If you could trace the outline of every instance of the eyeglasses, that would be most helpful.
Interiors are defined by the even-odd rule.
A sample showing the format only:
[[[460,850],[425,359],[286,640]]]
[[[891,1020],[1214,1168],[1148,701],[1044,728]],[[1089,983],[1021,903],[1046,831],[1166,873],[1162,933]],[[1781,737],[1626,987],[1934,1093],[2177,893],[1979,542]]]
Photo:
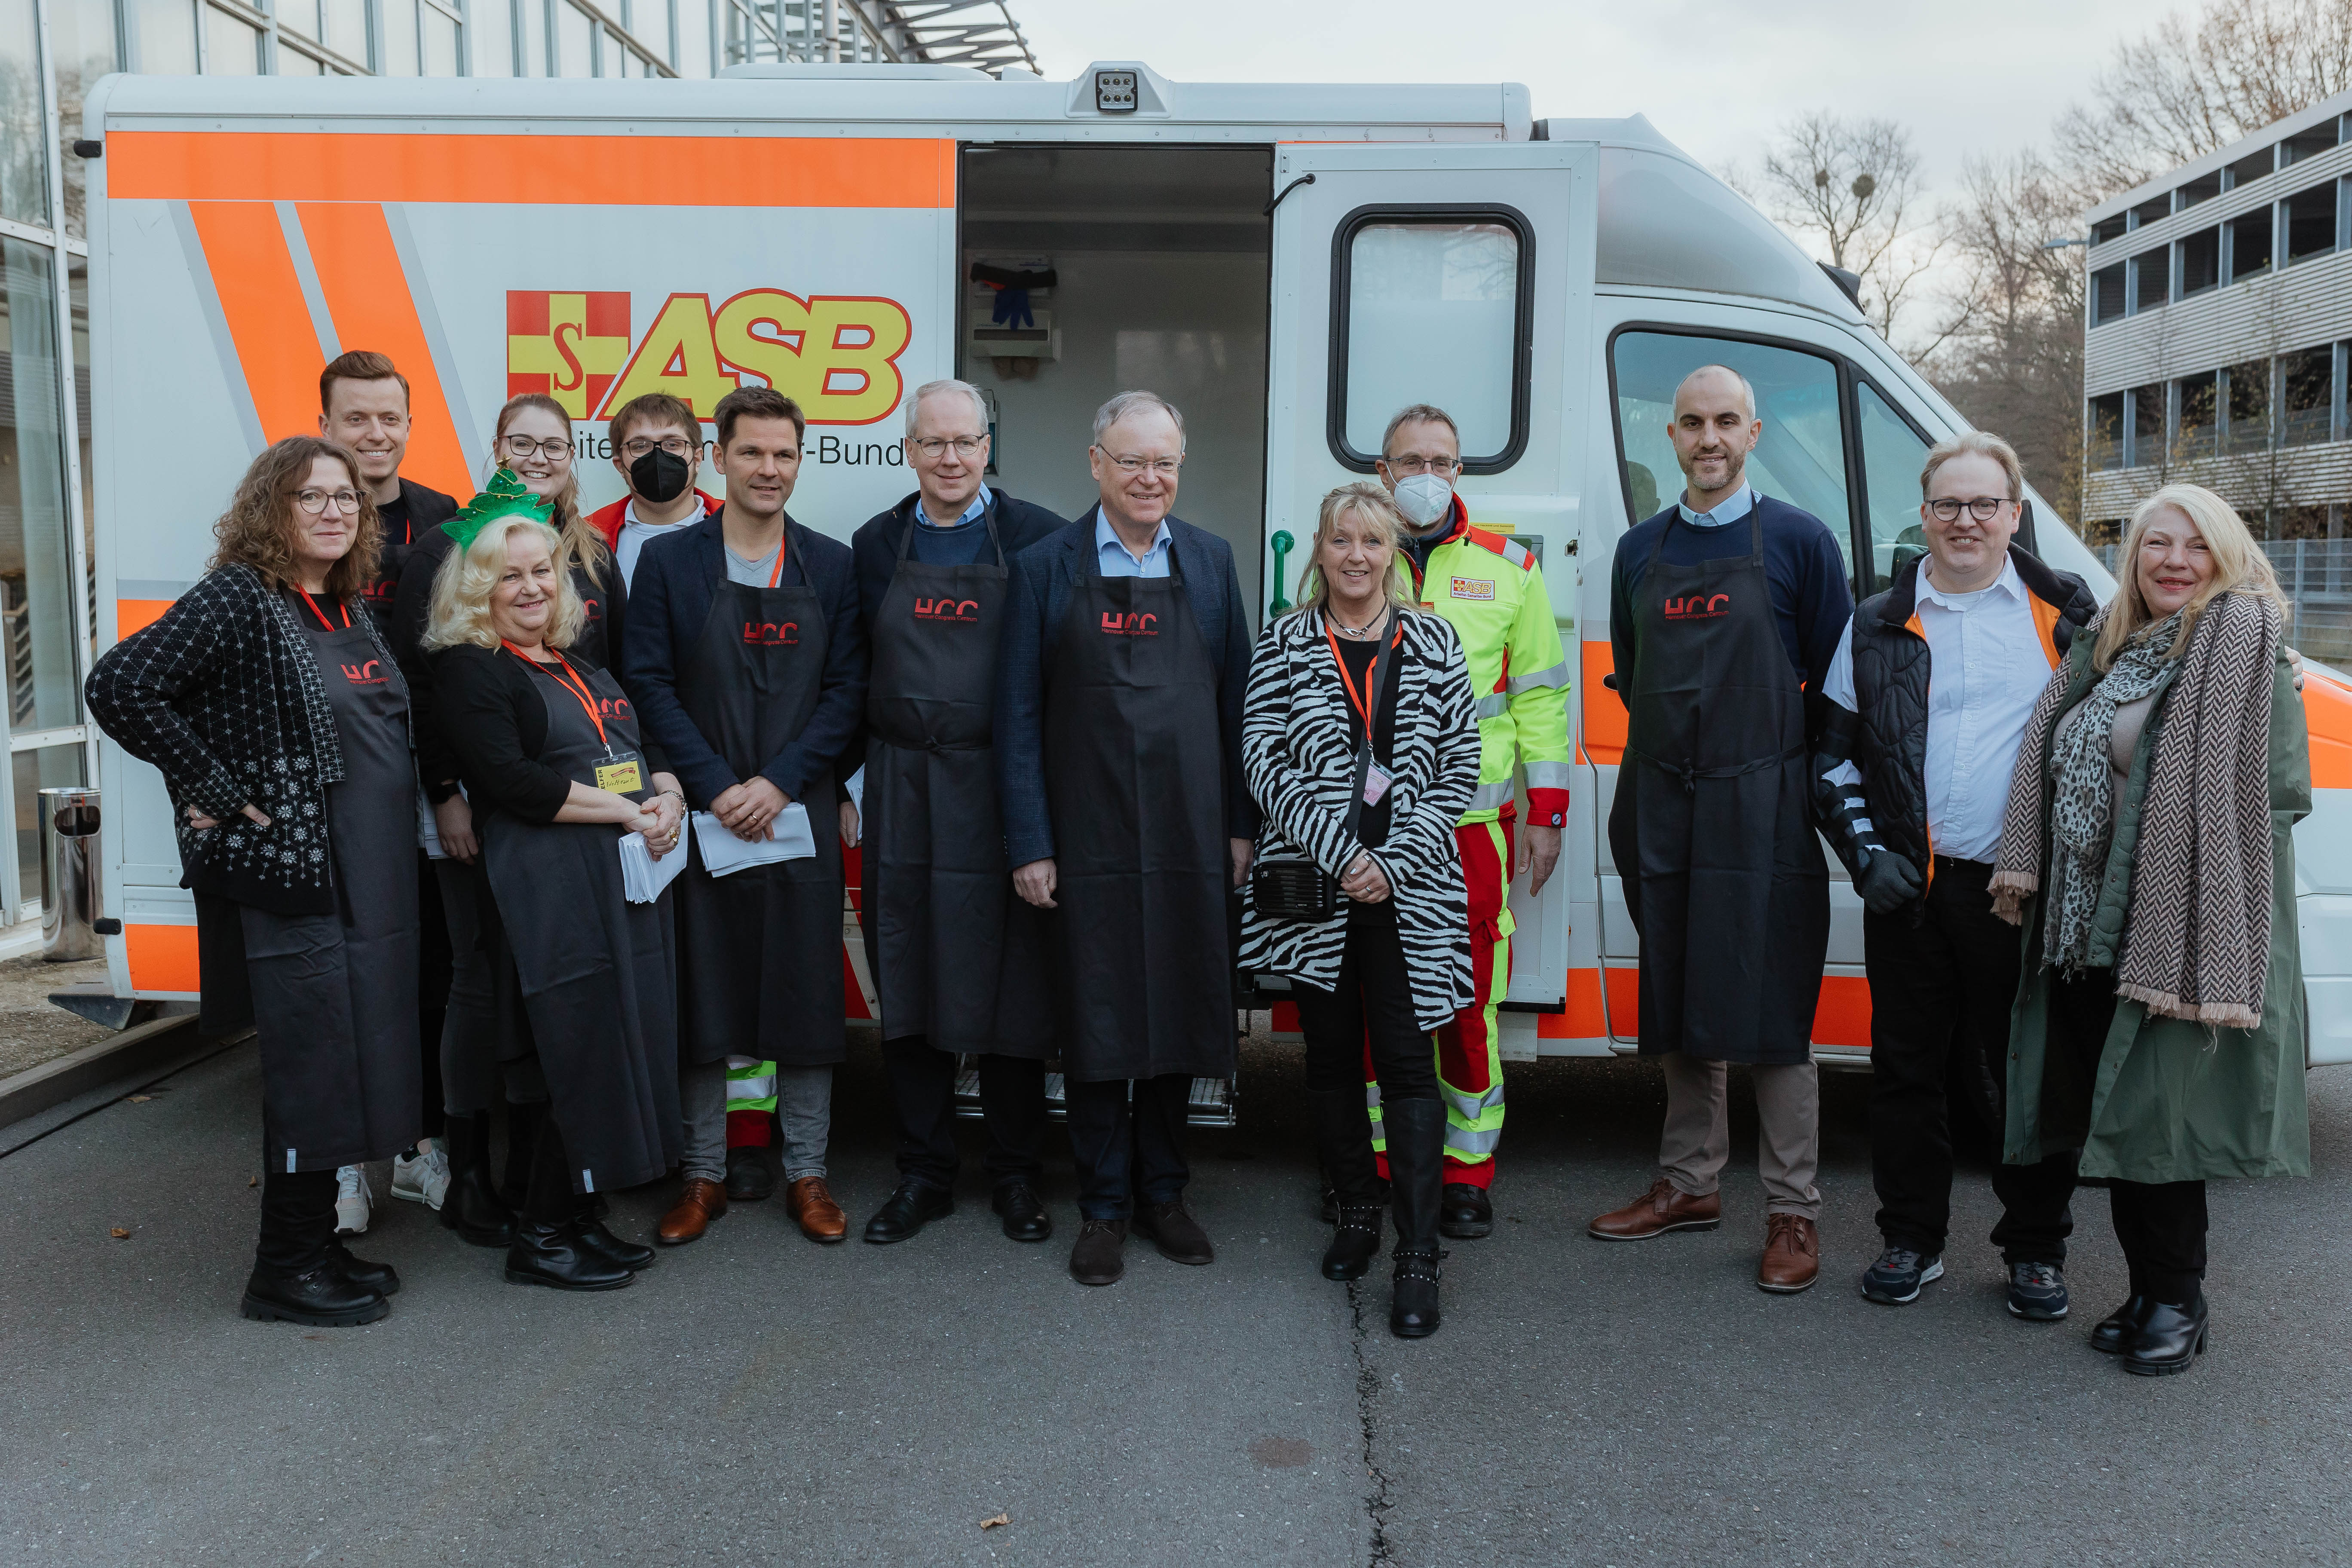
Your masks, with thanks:
[[[307,488],[294,497],[297,507],[306,515],[320,516],[331,506],[340,512],[355,514],[361,510],[362,499],[354,490],[345,489],[331,492]]]
[[[538,455],[550,461],[569,459],[574,449],[573,443],[567,439],[553,438],[535,439],[527,436],[510,435],[504,438],[504,444],[510,456],[521,458]]]
[[[682,437],[674,437],[656,443],[646,437],[634,437],[625,443],[623,450],[632,459],[642,458],[657,445],[660,450],[683,459],[697,451],[697,444]]]
[[[1927,502],[1928,510],[1937,521],[1947,523],[1958,521],[1964,508],[1977,521],[1988,521],[1993,519],[2002,508],[2017,504],[2007,498],[1978,497],[1964,500],[1952,498],[1939,498]]]
[[[1148,469],[1155,476],[1163,479],[1175,479],[1181,468],[1181,458],[1148,458],[1138,456],[1118,456],[1105,452],[1105,456],[1121,474],[1133,477]]]
[[[935,460],[950,446],[958,458],[970,458],[976,456],[986,438],[964,436],[951,438],[933,437],[916,438],[910,443],[927,458]]]
[[[1437,457],[1425,458],[1415,454],[1402,457],[1383,458],[1391,471],[1402,477],[1428,472],[1445,475],[1459,471],[1464,465],[1458,458]]]

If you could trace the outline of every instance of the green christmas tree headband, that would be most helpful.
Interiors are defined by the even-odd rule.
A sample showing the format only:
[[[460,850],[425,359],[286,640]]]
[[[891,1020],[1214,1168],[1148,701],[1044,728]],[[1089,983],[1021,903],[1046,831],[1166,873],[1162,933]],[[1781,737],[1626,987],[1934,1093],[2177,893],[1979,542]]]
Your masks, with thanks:
[[[530,493],[511,470],[502,467],[494,475],[488,488],[475,496],[443,527],[461,552],[468,549],[477,536],[490,522],[508,518],[526,518],[552,527],[552,501]]]

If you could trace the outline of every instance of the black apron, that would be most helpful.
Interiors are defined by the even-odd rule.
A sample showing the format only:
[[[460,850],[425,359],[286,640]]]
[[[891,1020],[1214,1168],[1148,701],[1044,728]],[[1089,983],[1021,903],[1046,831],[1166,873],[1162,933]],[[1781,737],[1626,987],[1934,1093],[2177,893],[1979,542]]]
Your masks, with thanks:
[[[835,775],[830,766],[809,783],[805,797],[815,856],[756,867],[712,879],[698,858],[677,880],[682,977],[679,1037],[681,1059],[706,1064],[735,1054],[790,1066],[823,1066],[845,1060],[844,884]],[[813,586],[751,586],[722,580],[677,688],[682,708],[698,731],[740,780],[749,781],[807,725],[819,701],[829,638],[822,604]]]
[[[481,866],[497,905],[500,940],[512,963],[530,1040],[547,1085],[551,1113],[563,1136],[575,1192],[602,1192],[637,1185],[662,1177],[680,1158],[682,1138],[676,1049],[676,969],[668,894],[651,905],[627,902],[619,858],[620,828],[608,823],[533,823],[495,808],[480,819]],[[643,802],[653,793],[634,712],[610,673],[574,665],[597,701],[604,734],[562,676],[563,666],[534,666],[531,679],[545,706],[549,728],[540,763],[578,783],[596,787],[598,767],[637,763],[638,788],[618,792]]]
[[[1639,1037],[1643,1055],[1684,1051],[1703,1058],[1772,1066],[1807,1061],[1829,931],[1828,874],[1809,806],[1804,693],[1778,628],[1764,564],[1760,514],[1749,512],[1750,553],[1683,566],[1663,561],[1663,531],[1637,590],[1628,739],[1609,824],[1610,843],[1640,942]]]
[[[418,881],[415,872],[415,770],[408,727],[408,692],[398,668],[381,653],[363,619],[335,601],[297,602],[290,607],[304,631],[335,718],[345,777],[326,790],[326,834],[331,855],[335,914],[284,915],[237,905],[263,1075],[265,1152],[272,1171],[315,1171],[392,1157],[422,1132],[422,1063],[418,1029]]]
[[[1234,1069],[1235,1037],[1228,919],[1230,868],[1217,668],[1199,630],[1171,545],[1169,578],[1104,578],[1090,534],[1079,547],[1081,569],[1045,679],[1043,752],[1058,879],[1055,919],[1065,1072],[1077,1082],[1142,1079],[1168,1074],[1225,1077]]]
[[[1054,1047],[1045,916],[1012,892],[992,755],[993,690],[1008,574],[992,502],[982,516],[995,563],[940,566],[909,559],[916,522],[910,507],[893,578],[871,628],[872,658],[863,824],[867,875],[862,923],[885,1039],[925,1036],[936,1049],[1043,1058]]]

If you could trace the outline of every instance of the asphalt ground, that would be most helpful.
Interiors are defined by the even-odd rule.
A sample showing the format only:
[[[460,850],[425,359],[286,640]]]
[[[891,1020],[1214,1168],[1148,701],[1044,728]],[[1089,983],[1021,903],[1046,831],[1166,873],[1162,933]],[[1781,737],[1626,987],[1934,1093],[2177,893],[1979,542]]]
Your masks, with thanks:
[[[2186,1376],[2137,1379],[2086,1347],[2088,1325],[2126,1293],[2103,1192],[2080,1194],[2071,1323],[2027,1326],[2006,1316],[1983,1167],[1963,1171],[1948,1277],[1902,1310],[1864,1303],[1856,1281],[1874,1252],[1861,1077],[1829,1076],[1824,1095],[1824,1280],[1807,1295],[1770,1298],[1751,1285],[1764,1226],[1750,1111],[1738,1077],[1724,1228],[1630,1245],[1591,1241],[1583,1221],[1646,1185],[1664,1089],[1638,1061],[1515,1065],[1494,1237],[1450,1245],[1443,1331],[1410,1344],[1387,1335],[1385,1271],[1355,1289],[1323,1281],[1295,1053],[1258,1041],[1245,1056],[1240,1131],[1194,1134],[1194,1206],[1220,1247],[1214,1265],[1185,1268],[1133,1242],[1123,1283],[1087,1290],[1063,1272],[1076,1216],[1066,1148],[1054,1137],[1046,1191],[1060,1233],[1042,1247],[1004,1241],[988,1210],[972,1138],[959,1213],[897,1247],[806,1244],[775,1202],[742,1206],[622,1292],[576,1296],[504,1284],[497,1253],[463,1246],[420,1207],[385,1203],[360,1251],[395,1264],[406,1285],[383,1323],[336,1331],[245,1321],[236,1311],[257,1210],[258,1068],[247,1043],[0,1157],[0,1562],[13,1563],[2289,1563],[2352,1562],[2352,1365],[2342,1351],[2352,1172],[2352,1073],[2313,1077],[2314,1180],[2215,1185],[2211,1350]],[[834,1184],[858,1225],[892,1184],[877,1052],[860,1037],[837,1091]],[[647,1236],[667,1195],[659,1187],[615,1198],[615,1229]]]

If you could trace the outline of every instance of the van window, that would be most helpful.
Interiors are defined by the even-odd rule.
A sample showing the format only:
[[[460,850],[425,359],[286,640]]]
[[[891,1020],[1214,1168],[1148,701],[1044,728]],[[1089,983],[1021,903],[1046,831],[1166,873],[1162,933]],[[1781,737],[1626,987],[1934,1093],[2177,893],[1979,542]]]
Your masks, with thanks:
[[[1335,302],[1346,314],[1332,334],[1342,350],[1333,388],[1343,460],[1368,468],[1391,416],[1411,404],[1432,404],[1447,411],[1458,425],[1465,467],[1488,472],[1508,466],[1524,444],[1528,257],[1523,228],[1501,213],[1419,214],[1398,211],[1368,215],[1343,228]]]
[[[1920,517],[1920,477],[1929,446],[1874,386],[1866,382],[1857,386],[1857,406],[1872,559],[1870,582],[1864,585],[1864,595],[1885,590],[1908,560],[1927,550]]]
[[[1611,366],[1630,519],[1638,522],[1675,501],[1683,486],[1670,434],[1674,392],[1687,373],[1706,363],[1722,363],[1742,374],[1754,388],[1763,431],[1748,464],[1748,476],[1758,491],[1797,506],[1822,521],[1838,538],[1851,566],[1852,533],[1836,364],[1826,357],[1773,345],[1703,335],[1626,331],[1612,341]]]

